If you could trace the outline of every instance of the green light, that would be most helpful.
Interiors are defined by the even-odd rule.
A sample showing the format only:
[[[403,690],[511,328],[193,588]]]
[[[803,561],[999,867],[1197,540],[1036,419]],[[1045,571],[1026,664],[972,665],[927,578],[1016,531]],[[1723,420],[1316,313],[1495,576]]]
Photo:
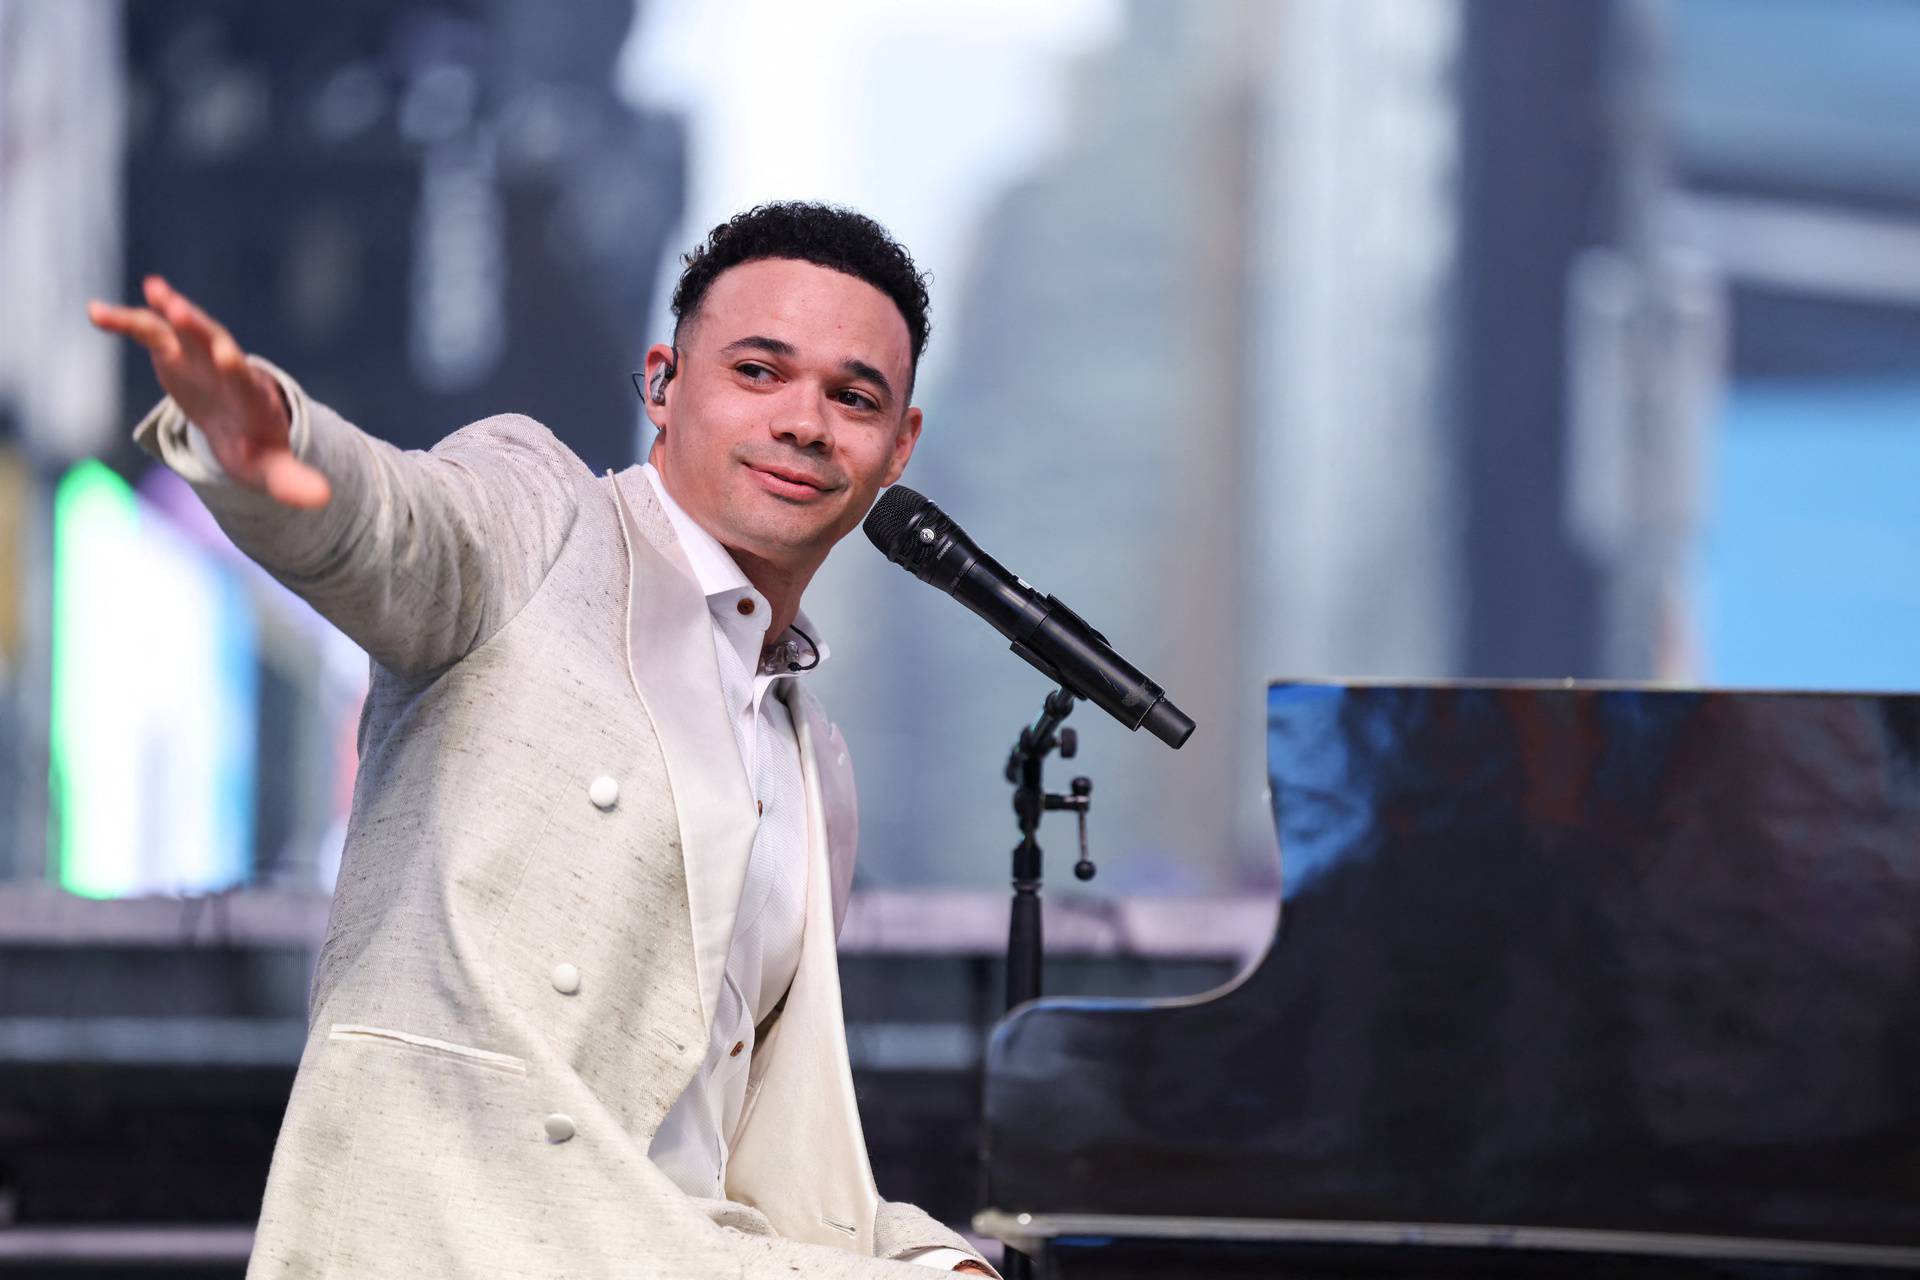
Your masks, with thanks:
[[[56,879],[65,890],[88,897],[111,897],[123,892],[131,877],[121,831],[131,817],[131,797],[116,793],[120,770],[102,767],[125,743],[115,743],[116,708],[102,704],[111,694],[112,682],[94,678],[111,663],[127,661],[126,648],[140,642],[116,625],[128,577],[135,571],[128,551],[137,543],[138,507],[131,489],[105,465],[87,460],[71,469],[56,491],[50,745]]]

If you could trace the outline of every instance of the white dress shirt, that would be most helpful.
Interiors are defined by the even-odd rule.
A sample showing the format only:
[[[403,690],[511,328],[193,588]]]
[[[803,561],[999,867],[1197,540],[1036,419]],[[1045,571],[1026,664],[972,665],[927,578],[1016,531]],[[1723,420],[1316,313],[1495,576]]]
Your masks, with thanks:
[[[649,1150],[652,1160],[689,1195],[723,1199],[726,1161],[744,1111],[750,1081],[758,1083],[753,1067],[756,1027],[766,1021],[785,994],[797,969],[804,924],[807,877],[806,803],[797,738],[784,699],[769,696],[779,683],[797,678],[796,673],[762,671],[760,661],[770,607],[719,542],[688,516],[666,491],[654,467],[644,466],[709,606],[722,693],[742,763],[760,812],[704,1060],[693,1080],[666,1117]],[[814,627],[802,614],[796,620],[801,631],[813,636]],[[809,663],[802,640],[800,664]]]
[[[797,969],[805,918],[807,867],[805,792],[797,738],[784,698],[766,696],[801,673],[759,667],[770,606],[721,544],[687,514],[667,492],[655,468],[643,465],[709,606],[723,699],[760,814],[704,1061],[652,1140],[649,1157],[690,1196],[724,1199],[726,1161],[750,1091],[760,1078],[754,1064],[755,1028],[766,1021],[783,998]],[[901,1259],[946,1270],[969,1258],[966,1253],[942,1246],[916,1251]],[[809,636],[824,663],[830,652],[803,611],[796,619],[798,660],[809,671]]]

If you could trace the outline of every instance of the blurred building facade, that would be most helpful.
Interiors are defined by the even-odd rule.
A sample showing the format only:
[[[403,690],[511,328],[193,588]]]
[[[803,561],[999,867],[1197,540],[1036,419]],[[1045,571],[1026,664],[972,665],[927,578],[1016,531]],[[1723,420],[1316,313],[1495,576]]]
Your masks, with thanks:
[[[572,4],[561,22],[545,6],[508,0],[396,5],[370,0],[308,12],[272,10],[234,0],[193,0],[126,11],[132,115],[128,154],[127,292],[142,272],[159,271],[194,292],[252,348],[293,370],[317,396],[395,444],[424,448],[464,423],[498,412],[524,412],[547,423],[596,470],[628,463],[633,453],[634,397],[626,374],[645,348],[643,326],[666,233],[677,219],[685,180],[679,123],[633,110],[613,94],[612,64],[636,12],[629,0]],[[128,404],[148,396],[150,377],[140,361],[128,361]]]
[[[1272,891],[1276,862],[1261,788],[1260,687],[1270,677],[1612,677],[1899,686],[1920,606],[1893,565],[1910,540],[1917,313],[1913,95],[1903,54],[1920,46],[1912,12],[1886,0],[1566,0],[1551,7],[1445,0],[1128,1],[1083,24],[1108,34],[1066,63],[1014,59],[1059,82],[1066,122],[995,170],[957,271],[936,281],[936,350],[920,389],[930,426],[910,476],[1006,563],[1082,612],[1201,722],[1179,754],[1080,712],[1081,770],[1096,781],[1091,833],[1106,874],[1087,893]],[[419,447],[490,411],[532,412],[600,468],[637,456],[627,371],[649,334],[692,190],[713,188],[718,132],[621,89],[615,56],[653,31],[627,0],[577,7],[566,24],[521,0],[333,7],[323,18],[222,0],[138,5],[0,6],[8,148],[0,245],[23,340],[1,357],[9,518],[1,541],[9,872],[58,879],[62,805],[63,750],[99,761],[125,733],[60,701],[108,651],[57,636],[60,510],[110,526],[246,620],[233,645],[244,679],[211,667],[245,770],[246,877],[320,884],[350,770],[354,657],[232,559],[124,440],[153,389],[144,361],[81,328],[76,302],[166,271],[327,401],[396,442]],[[869,886],[998,886],[1013,837],[1000,764],[1045,687],[978,623],[855,546],[835,557],[816,601],[837,657],[820,676],[861,767]],[[927,97],[924,121],[831,171],[870,172],[914,135],[934,154],[961,150],[972,115]],[[175,712],[125,679],[155,737],[123,766],[151,757]],[[852,91],[825,119],[855,130],[885,104]],[[893,32],[853,59],[940,57]],[[60,505],[69,466],[92,455],[102,471]],[[868,88],[894,94],[912,78],[891,64]],[[694,47],[673,73],[704,74]]]
[[[128,428],[156,393],[144,355],[85,329],[86,297],[137,298],[142,275],[162,272],[325,401],[395,444],[424,448],[468,420],[510,410],[541,417],[596,469],[624,465],[633,458],[636,410],[627,370],[637,365],[666,235],[678,218],[686,173],[680,122],[618,99],[611,67],[637,11],[629,0],[574,5],[563,23],[532,3],[362,4],[299,13],[215,0],[161,6],[5,4],[0,10],[6,136],[1,243],[15,318],[0,377],[10,434],[5,649],[7,823],[0,870],[98,896],[271,883],[328,888],[354,765],[352,739],[365,658],[230,549],[184,489],[131,448]],[[143,646],[126,644],[158,615],[169,619]]]
[[[1119,43],[1073,72],[1069,142],[995,201],[977,233],[974,275],[941,295],[948,377],[926,391],[929,425],[908,476],[1008,566],[1080,611],[1205,727],[1177,757],[1152,740],[1132,737],[1091,707],[1076,713],[1082,756],[1053,766],[1059,786],[1082,770],[1095,779],[1091,834],[1112,886],[1205,885],[1234,838],[1235,819],[1258,806],[1258,736],[1226,730],[1253,708],[1240,654],[1246,424],[1241,379],[1247,361],[1236,260],[1243,241],[1254,77],[1234,34],[1259,30],[1262,5],[1132,6]],[[879,565],[864,598],[862,650],[886,659],[853,663],[860,679],[885,682],[852,705],[848,736],[862,775],[864,847],[883,851],[869,875],[882,883],[1003,884],[1014,839],[1002,766],[1022,724],[1035,716],[1048,686],[970,616]],[[1071,826],[1048,835],[1063,873]]]
[[[1920,586],[1908,566],[1920,534],[1920,332],[1920,85],[1909,71],[1920,50],[1920,10],[1883,0],[1849,0],[1829,5],[1688,0],[1669,11],[1672,91],[1669,121],[1677,190],[1662,211],[1664,233],[1711,262],[1725,284],[1729,322],[1728,377],[1698,480],[1702,520],[1688,558],[1700,677],[1731,684],[1909,689],[1918,681],[1912,656],[1920,645]]]

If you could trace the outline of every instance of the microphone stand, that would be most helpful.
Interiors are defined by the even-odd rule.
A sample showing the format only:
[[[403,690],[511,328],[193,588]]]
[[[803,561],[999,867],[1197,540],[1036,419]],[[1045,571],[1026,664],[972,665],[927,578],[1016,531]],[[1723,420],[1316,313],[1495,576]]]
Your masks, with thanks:
[[[1077,734],[1061,725],[1075,704],[1075,695],[1065,686],[1047,695],[1041,716],[1031,725],[1023,728],[1006,764],[1006,779],[1015,786],[1013,806],[1021,839],[1012,854],[1012,897],[1007,956],[1006,1011],[1041,995],[1043,955],[1041,912],[1042,851],[1036,836],[1044,811],[1072,810],[1079,819],[1080,857],[1074,868],[1076,877],[1087,882],[1097,873],[1087,851],[1086,820],[1090,805],[1091,781],[1083,776],[1073,778],[1068,795],[1046,792],[1041,774],[1046,758],[1057,748],[1064,760],[1077,755]]]
[[[1012,855],[1012,896],[1007,951],[1006,1004],[1008,1012],[1042,993],[1043,942],[1041,908],[1042,850],[1035,837],[1045,811],[1074,811],[1079,822],[1080,857],[1073,870],[1082,882],[1093,878],[1097,870],[1088,856],[1086,825],[1092,783],[1086,776],[1073,777],[1068,795],[1046,792],[1042,769],[1047,757],[1057,748],[1064,760],[1077,755],[1077,733],[1062,723],[1075,705],[1075,695],[1065,686],[1047,695],[1040,718],[1023,728],[1006,764],[1006,779],[1014,785],[1013,805],[1021,838]],[[1005,1280],[1029,1280],[1034,1274],[1033,1259],[1008,1247],[1001,1268]]]

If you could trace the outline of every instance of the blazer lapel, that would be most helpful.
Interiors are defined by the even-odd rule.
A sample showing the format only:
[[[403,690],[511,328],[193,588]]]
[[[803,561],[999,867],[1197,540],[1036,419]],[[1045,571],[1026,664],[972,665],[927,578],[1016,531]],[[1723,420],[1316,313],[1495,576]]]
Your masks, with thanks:
[[[800,750],[808,813],[808,879],[802,953],[786,1006],[767,1043],[755,1050],[772,1055],[728,1161],[727,1195],[762,1210],[781,1236],[871,1254],[878,1200],[853,1091],[838,978],[828,807],[823,801],[823,770],[831,765],[817,704],[803,695],[789,700]]]
[[[810,759],[822,816],[831,880],[834,933],[837,938],[846,913],[856,861],[858,832],[858,809],[852,769],[842,737],[826,716],[818,700],[799,682],[789,681],[785,683],[787,703],[803,748],[803,762]]]
[[[720,681],[709,612],[664,514],[644,478],[631,470],[612,479],[630,562],[628,673],[652,721],[669,777],[685,868],[703,1026],[711,1028],[758,816],[719,693]]]

